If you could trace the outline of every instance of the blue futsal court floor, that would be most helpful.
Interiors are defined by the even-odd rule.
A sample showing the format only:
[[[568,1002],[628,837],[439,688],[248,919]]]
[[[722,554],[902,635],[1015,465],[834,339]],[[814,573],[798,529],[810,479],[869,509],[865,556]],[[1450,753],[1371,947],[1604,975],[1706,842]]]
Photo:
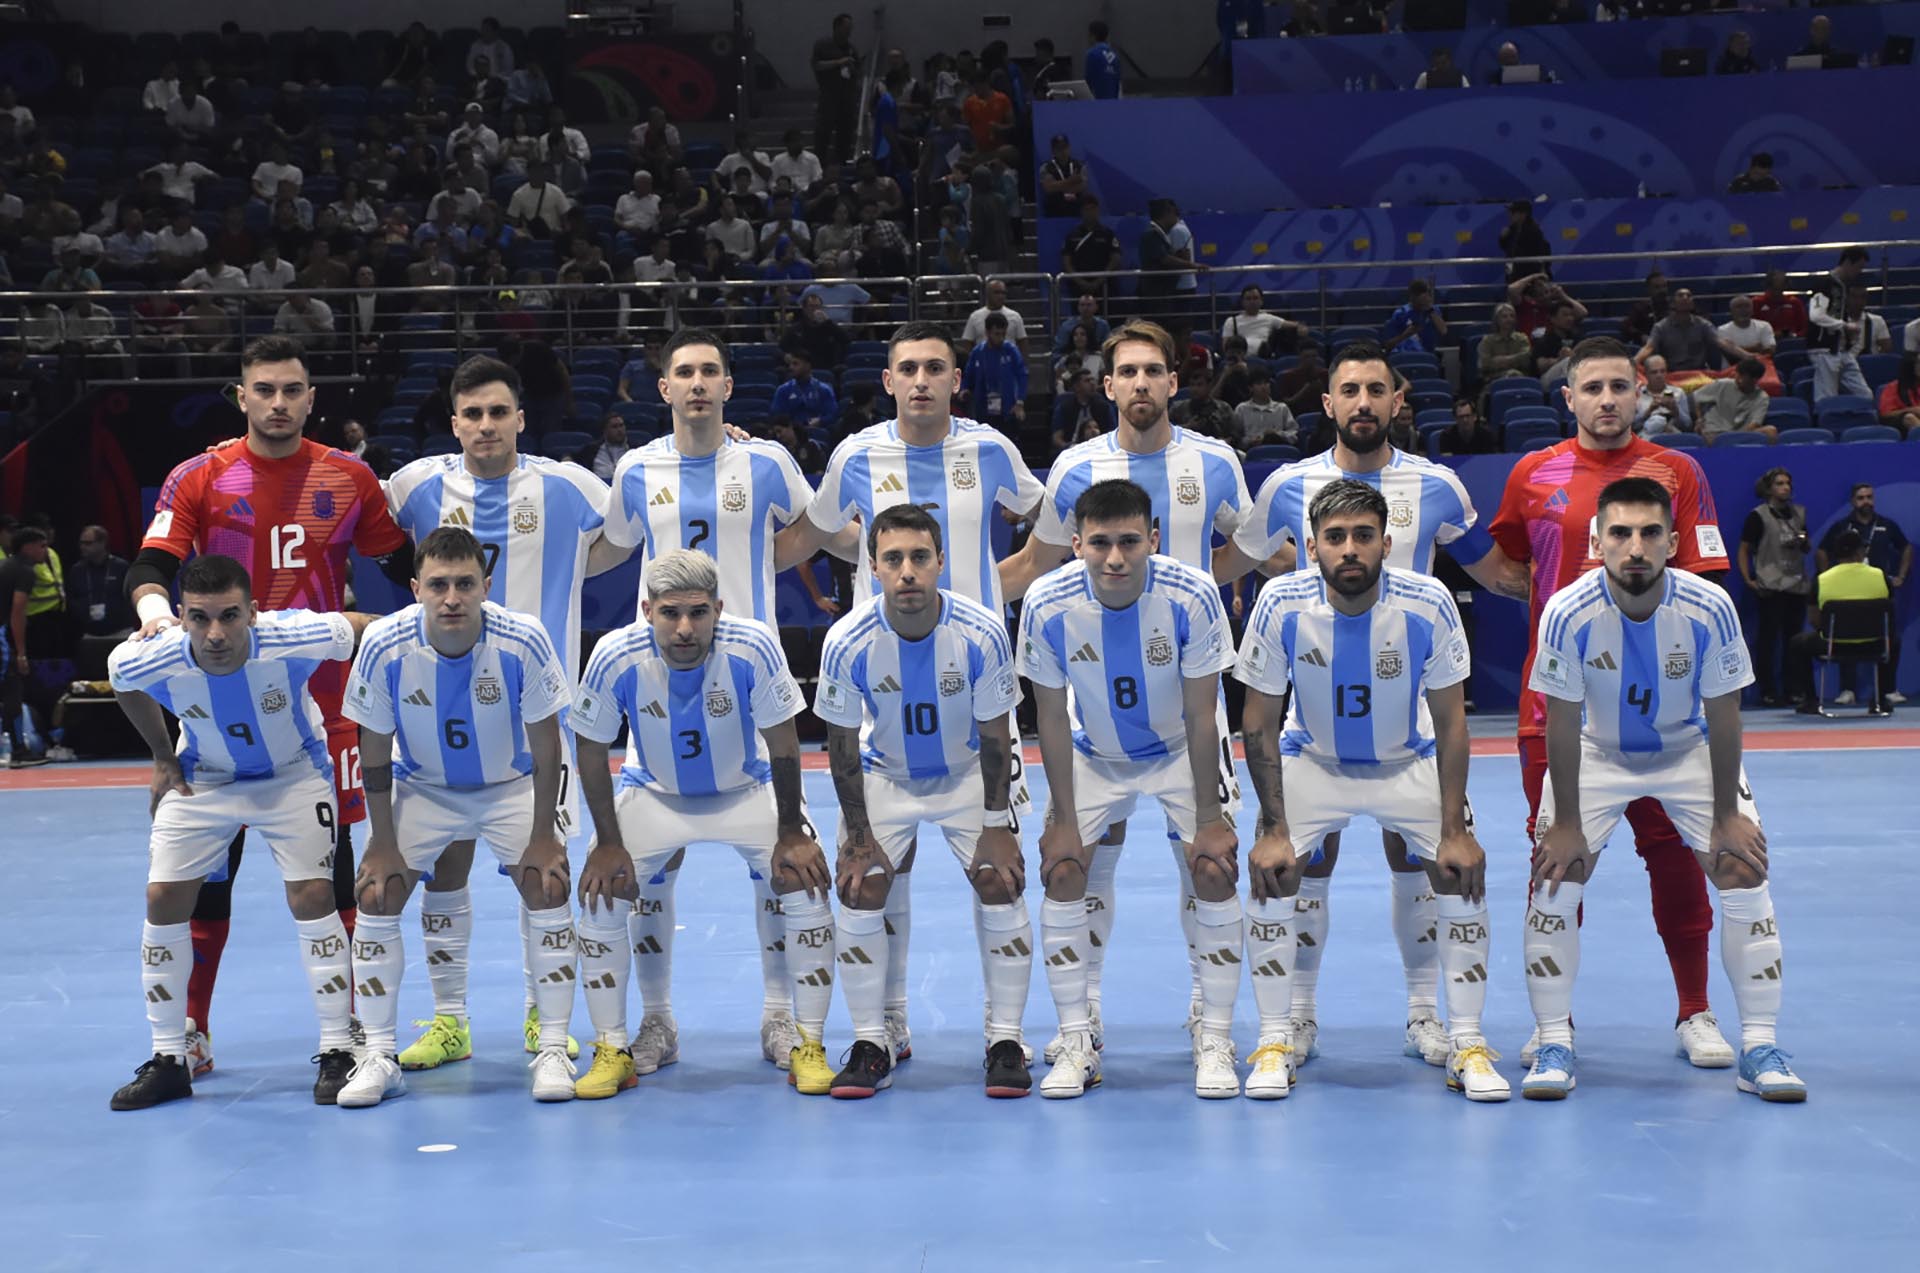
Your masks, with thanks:
[[[1512,753],[1475,757],[1470,791],[1490,863],[1494,970],[1485,1022],[1517,1094],[1507,1106],[1473,1106],[1444,1089],[1441,1071],[1400,1056],[1404,998],[1377,838],[1365,825],[1348,834],[1319,994],[1322,1052],[1284,1103],[1197,1101],[1182,1027],[1187,991],[1171,861],[1157,809],[1133,819],[1106,979],[1105,1085],[1078,1102],[990,1101],[981,1094],[980,973],[963,883],[948,854],[929,844],[915,873],[912,979],[915,1054],[889,1091],[866,1103],[798,1097],[758,1054],[759,983],[747,877],[731,850],[696,850],[680,878],[674,997],[682,1060],[611,1101],[538,1106],[528,1096],[514,899],[505,880],[475,887],[474,1061],[410,1077],[406,1098],[365,1112],[311,1104],[313,1026],[280,885],[264,852],[242,874],[214,1012],[217,1068],[188,1101],[137,1114],[110,1114],[106,1099],[150,1051],[136,971],[146,824],[144,788],[0,791],[8,886],[0,895],[7,950],[0,977],[11,1046],[0,1051],[0,1184],[9,1270],[629,1267],[651,1270],[902,1270],[1192,1268],[1768,1268],[1914,1267],[1920,1246],[1920,1103],[1901,1065],[1920,1053],[1908,787],[1920,749],[1750,751],[1747,764],[1768,831],[1788,977],[1780,1037],[1812,1089],[1805,1106],[1770,1106],[1735,1092],[1730,1071],[1695,1071],[1672,1054],[1672,990],[1638,859],[1618,840],[1590,888],[1578,998],[1579,1090],[1560,1105],[1518,1100],[1519,1050],[1531,1027],[1520,966],[1524,806]],[[403,1017],[426,1016],[430,1002],[412,906]],[[1037,968],[1027,1018],[1036,1050],[1052,1034],[1053,1010]],[[827,775],[808,772],[808,799],[823,828],[834,821]],[[1730,1038],[1738,1029],[1715,942],[1712,992]],[[1243,1056],[1252,1044],[1252,994],[1243,989],[1236,1034]],[[850,1039],[837,994],[827,1043],[834,1058]],[[582,1001],[573,1033],[591,1035]]]

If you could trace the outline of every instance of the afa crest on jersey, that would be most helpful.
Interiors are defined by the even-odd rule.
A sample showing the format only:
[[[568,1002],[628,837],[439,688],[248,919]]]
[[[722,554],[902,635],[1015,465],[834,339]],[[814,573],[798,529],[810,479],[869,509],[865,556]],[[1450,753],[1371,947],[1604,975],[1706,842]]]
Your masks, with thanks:
[[[950,474],[950,481],[956,490],[971,490],[976,487],[978,480],[977,470],[971,461],[963,459],[956,462]]]
[[[715,718],[725,717],[731,713],[734,707],[733,697],[723,689],[715,688],[708,691],[705,698],[706,709],[709,715]]]
[[[1688,677],[1692,671],[1692,659],[1689,652],[1682,650],[1677,650],[1667,653],[1664,670],[1666,678],[1678,680]]]
[[[312,505],[315,517],[323,520],[333,518],[335,511],[335,504],[334,493],[329,490],[316,490],[313,495]]]
[[[1376,678],[1382,680],[1394,679],[1402,675],[1405,669],[1405,661],[1401,651],[1389,648],[1381,650],[1376,656]]]
[[[1152,666],[1165,666],[1172,661],[1174,654],[1173,644],[1169,637],[1161,633],[1156,633],[1148,642],[1145,648],[1146,659]]]
[[[722,489],[720,504],[724,511],[737,513],[746,510],[748,502],[748,496],[745,487],[737,483],[731,483]]]
[[[473,686],[475,700],[482,705],[494,705],[501,701],[503,690],[502,682],[491,676],[483,676],[476,679]]]
[[[531,501],[515,505],[511,512],[511,528],[515,533],[532,535],[538,531],[540,523],[539,509]]]
[[[1410,500],[1395,500],[1390,502],[1389,507],[1388,522],[1390,526],[1402,528],[1412,526],[1414,522],[1414,509]]]
[[[259,701],[260,710],[265,714],[276,714],[285,710],[289,704],[288,694],[282,689],[275,687],[264,692]]]
[[[958,672],[944,672],[940,675],[938,688],[940,695],[945,697],[956,696],[964,691],[966,684],[964,675]]]
[[[1177,480],[1175,490],[1176,499],[1183,505],[1197,505],[1202,497],[1201,482],[1196,476],[1184,475]]]

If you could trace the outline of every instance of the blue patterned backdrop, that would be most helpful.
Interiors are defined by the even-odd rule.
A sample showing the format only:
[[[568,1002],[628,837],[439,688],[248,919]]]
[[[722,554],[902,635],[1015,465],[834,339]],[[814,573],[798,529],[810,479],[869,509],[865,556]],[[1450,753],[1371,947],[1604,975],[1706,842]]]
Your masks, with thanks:
[[[1754,37],[1754,58],[1763,65],[1778,67],[1805,44],[1809,17],[1803,9],[1766,13],[1710,14],[1660,20],[1514,28],[1483,26],[1462,31],[1296,39],[1276,38],[1238,40],[1233,47],[1234,88],[1237,95],[1339,92],[1354,77],[1380,89],[1409,88],[1428,65],[1434,49],[1451,48],[1454,62],[1478,83],[1495,67],[1498,46],[1509,38],[1519,46],[1522,61],[1548,68],[1564,83],[1658,76],[1662,49],[1690,47],[1706,48],[1710,68],[1733,31],[1744,30]],[[1920,35],[1920,3],[1828,7],[1824,12],[1833,21],[1834,47],[1857,52],[1863,60],[1878,51],[1888,34]],[[1776,83],[1771,88],[1777,96],[1789,90]],[[1795,82],[1791,91],[1802,92],[1806,86]]]
[[[1110,216],[1144,212],[1150,197],[1172,194],[1187,208],[1224,211],[1496,200],[1540,195],[1561,199],[1628,197],[1642,184],[1655,193],[1704,198],[1722,192],[1757,149],[1773,152],[1776,173],[1790,190],[1920,184],[1920,154],[1911,125],[1896,126],[1895,115],[1920,100],[1920,68],[1828,71],[1789,81],[1773,76],[1647,80],[1624,92],[1619,84],[1516,86],[1438,94],[1374,93],[1036,103],[1033,123],[1040,156],[1053,133],[1068,134]],[[1782,82],[1798,87],[1790,100],[1782,100]]]

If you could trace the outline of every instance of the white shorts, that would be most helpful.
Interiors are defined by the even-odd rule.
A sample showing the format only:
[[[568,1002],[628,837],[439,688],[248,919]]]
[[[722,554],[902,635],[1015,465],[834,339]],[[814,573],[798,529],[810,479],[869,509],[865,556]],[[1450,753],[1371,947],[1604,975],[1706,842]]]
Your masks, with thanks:
[[[1241,802],[1241,790],[1234,761],[1232,733],[1228,722],[1225,698],[1223,692],[1216,698],[1216,725],[1220,751],[1219,780],[1218,793],[1224,817],[1231,823],[1237,818]],[[1171,842],[1180,843],[1180,838],[1169,820],[1168,837]],[[1017,812],[1027,812],[1016,805]],[[1071,689],[1068,697],[1071,704]]]
[[[533,777],[523,776],[513,780],[477,788],[455,788],[404,780],[396,783],[393,798],[393,818],[400,851],[410,871],[428,872],[450,843],[465,840],[485,840],[503,869],[518,864],[533,830]]]
[[[755,872],[766,878],[770,873],[771,852],[777,837],[777,811],[771,785],[759,785],[713,796],[684,796],[667,794],[643,787],[624,787],[616,794],[615,807],[621,838],[635,866],[637,880],[653,879],[675,852],[694,843],[713,843],[733,846]]]
[[[1683,842],[1698,853],[1710,852],[1713,820],[1713,793],[1709,748],[1704,742],[1677,756],[1661,753],[1643,757],[1603,751],[1583,742],[1579,779],[1583,829],[1590,854],[1599,854],[1619,823],[1628,804],[1647,796],[1660,802]],[[1553,818],[1552,776],[1550,770],[1543,787],[1536,827],[1536,843],[1543,837]],[[1760,819],[1743,765],[1738,778],[1737,810],[1758,824]]]
[[[874,772],[864,773],[864,786],[871,828],[882,851],[896,869],[916,843],[920,824],[931,823],[938,827],[963,871],[971,870],[984,824],[984,785],[977,766],[968,772],[938,779],[895,780]]]
[[[1285,814],[1291,839],[1301,860],[1311,865],[1324,860],[1324,838],[1345,828],[1356,815],[1373,819],[1382,829],[1400,834],[1406,841],[1409,859],[1435,860],[1441,831],[1441,801],[1436,758],[1426,757],[1395,765],[1338,765],[1303,755],[1285,757],[1281,770]],[[1467,812],[1467,828],[1473,828],[1470,808]]]
[[[1191,765],[1185,751],[1150,760],[1115,762],[1088,756],[1075,749],[1073,770],[1074,792],[1081,841],[1089,847],[1101,840],[1110,825],[1128,819],[1139,797],[1148,796],[1158,799],[1167,820],[1169,840],[1191,844],[1197,820]]]
[[[229,843],[243,826],[267,841],[284,880],[332,879],[334,867],[336,811],[334,787],[329,775],[307,766],[270,777],[196,788],[190,797],[170,792],[162,798],[154,814],[150,838],[149,882],[170,883],[204,879],[225,865]]]

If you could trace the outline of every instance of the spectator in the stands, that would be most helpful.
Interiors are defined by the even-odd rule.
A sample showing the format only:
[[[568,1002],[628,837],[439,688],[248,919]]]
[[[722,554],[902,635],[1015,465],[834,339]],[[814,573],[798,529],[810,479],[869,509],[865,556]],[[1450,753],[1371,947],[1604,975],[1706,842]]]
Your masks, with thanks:
[[[835,202],[828,223],[820,227],[814,237],[814,260],[824,273],[833,276],[851,277],[858,272],[856,247],[857,228],[853,221],[851,204],[843,199]]]
[[[1757,358],[1748,356],[1736,360],[1733,377],[1712,380],[1693,392],[1692,411],[1696,421],[1696,431],[1703,437],[1711,439],[1728,432],[1761,432],[1771,441],[1777,437],[1777,428],[1765,422],[1771,398],[1759,384],[1767,369],[1766,364]]]
[[[1687,432],[1693,429],[1692,410],[1688,394],[1667,384],[1668,367],[1664,357],[1658,353],[1645,356],[1641,364],[1645,379],[1638,396],[1634,424],[1635,431],[1647,436],[1673,432]]]
[[[415,83],[431,70],[435,53],[434,38],[423,23],[415,21],[406,28],[392,53],[392,60],[382,81],[388,87]]]
[[[669,189],[662,199],[659,228],[666,232],[680,237],[675,249],[684,255],[696,252],[701,229],[712,213],[708,190],[694,181],[689,170],[684,167],[675,168],[671,175]]]
[[[248,287],[255,292],[274,292],[283,291],[293,286],[296,272],[292,263],[282,258],[278,242],[269,238],[261,244],[259,257],[248,270]]]
[[[1099,301],[1097,296],[1089,292],[1082,292],[1076,300],[1074,315],[1061,324],[1056,331],[1053,346],[1053,354],[1057,357],[1069,347],[1073,331],[1082,327],[1089,328],[1089,345],[1097,350],[1106,339],[1110,329],[1108,321],[1099,315]]]
[[[438,243],[442,255],[450,262],[456,261],[467,254],[467,240],[465,230],[457,221],[457,205],[449,201],[440,203],[433,211],[431,219],[416,227],[413,237],[414,244]]]
[[[1054,359],[1054,382],[1058,393],[1068,392],[1076,379],[1085,371],[1098,378],[1104,370],[1104,362],[1092,328],[1076,322],[1062,327],[1068,339],[1067,348]]]
[[[1571,301],[1560,301],[1553,306],[1551,320],[1545,330],[1533,340],[1531,349],[1535,373],[1545,383],[1555,378],[1562,368],[1573,348],[1582,338],[1575,307]]]
[[[1824,14],[1813,17],[1809,25],[1808,41],[1798,51],[1798,56],[1820,56],[1823,60],[1823,69],[1843,69],[1855,67],[1859,62],[1858,54],[1835,46],[1832,41],[1832,20]]]
[[[1777,337],[1805,337],[1807,333],[1807,309],[1805,301],[1786,290],[1787,279],[1783,270],[1774,267],[1767,272],[1767,288],[1753,298],[1753,312],[1756,320],[1766,322]]]
[[[583,133],[578,129],[567,124],[565,112],[560,106],[553,106],[547,111],[546,130],[542,137],[541,158],[554,161],[564,158],[584,167],[590,161],[591,149]]]
[[[1149,316],[1178,317],[1189,310],[1198,290],[1197,267],[1194,252],[1194,236],[1182,217],[1178,204],[1171,198],[1156,198],[1149,202],[1149,222],[1138,243],[1141,273],[1136,292],[1149,305]]]
[[[990,273],[1004,270],[1011,265],[1016,243],[1013,227],[1013,211],[991,169],[985,166],[973,168],[966,181],[967,212],[971,236],[971,249],[981,272]]]
[[[1480,417],[1477,403],[1470,395],[1457,395],[1452,403],[1453,421],[1437,433],[1436,451],[1443,456],[1490,454],[1500,451],[1499,439]]]
[[[1213,379],[1203,375],[1181,383],[1186,393],[1171,405],[1169,413],[1172,422],[1189,431],[1233,444],[1237,436],[1237,424],[1234,410],[1215,393]]]
[[[869,198],[861,201],[853,243],[860,275],[867,278],[902,275],[908,266],[908,246],[904,235],[897,222],[882,216],[878,203]]]
[[[1563,300],[1572,305],[1577,321],[1583,322],[1589,316],[1586,307],[1570,295],[1546,273],[1539,272],[1511,281],[1507,290],[1508,301],[1514,308],[1514,330],[1530,338],[1539,334],[1550,323],[1554,307]]]
[[[472,146],[482,163],[491,168],[497,161],[501,141],[497,133],[486,121],[484,104],[475,99],[467,103],[460,123],[447,136],[443,151],[449,163],[453,162],[456,147],[463,144]]]
[[[296,291],[288,293],[275,315],[274,328],[276,333],[298,337],[309,351],[320,350],[332,347],[335,330],[334,314],[327,302],[304,291]]]
[[[804,136],[799,129],[789,129],[784,136],[784,149],[770,161],[767,179],[770,186],[776,185],[782,177],[787,178],[794,193],[804,194],[822,179],[824,169],[820,159],[804,146]]]
[[[141,110],[162,115],[180,94],[180,76],[178,63],[170,58],[162,64],[157,74],[146,82],[141,95]]]
[[[1715,74],[1721,75],[1754,73],[1764,69],[1753,56],[1752,39],[1750,31],[1736,29],[1729,34],[1726,45],[1715,64]]]
[[[1243,452],[1264,444],[1296,444],[1298,436],[1298,422],[1291,408],[1274,397],[1271,372],[1266,366],[1255,364],[1247,372],[1248,397],[1233,409],[1237,445]]]
[[[526,112],[513,112],[500,140],[499,159],[499,171],[504,174],[524,176],[530,164],[538,159],[540,139],[531,129]]]
[[[506,210],[509,221],[517,228],[536,238],[552,238],[563,225],[565,214],[572,208],[572,202],[552,181],[552,165],[543,159],[529,167],[528,181],[512,193]]]
[[[1416,279],[1408,284],[1406,302],[1393,312],[1384,328],[1384,345],[1389,350],[1418,350],[1434,353],[1448,334],[1446,321],[1436,306],[1432,283],[1422,279]]]
[[[267,159],[259,163],[252,173],[250,184],[254,197],[269,203],[280,195],[282,182],[291,181],[296,191],[304,184],[304,174],[298,166],[290,162],[288,149],[284,143],[276,141],[269,147]]]
[[[879,170],[872,159],[863,157],[856,166],[856,175],[849,196],[854,206],[871,198],[884,215],[891,215],[901,210],[903,199],[900,182],[890,175]]]
[[[374,204],[366,197],[361,182],[350,176],[342,182],[339,195],[330,205],[344,230],[362,236],[373,234],[378,229],[379,217]]]
[[[1486,83],[1495,86],[1504,84],[1509,71],[1515,67],[1535,65],[1523,62],[1516,44],[1510,41],[1501,44],[1496,53],[1496,65],[1487,75]],[[1557,83],[1557,76],[1550,68],[1538,67],[1537,83]]]
[[[667,174],[683,162],[684,148],[679,130],[668,119],[665,110],[657,105],[649,108],[647,118],[630,131],[627,143],[629,156],[638,167]]]
[[[217,174],[211,169],[193,160],[185,142],[176,140],[169,145],[166,160],[145,170],[160,175],[162,191],[167,197],[184,202],[190,207],[196,202],[196,188],[198,182],[215,178]]]
[[[1773,158],[1769,152],[1756,152],[1751,158],[1747,169],[1733,179],[1728,188],[1728,194],[1778,193],[1784,188],[1773,172]]]
[[[1112,403],[1102,392],[1100,377],[1084,370],[1077,373],[1067,389],[1056,396],[1050,428],[1052,446],[1055,454],[1079,442],[1106,432],[1112,427]]]
[[[88,525],[80,531],[78,557],[64,572],[70,614],[79,635],[107,636],[125,633],[137,625],[125,590],[126,561],[110,552],[107,531],[99,525]]]
[[[785,355],[790,378],[776,389],[771,402],[771,411],[810,427],[832,423],[838,411],[838,401],[832,388],[826,381],[813,377],[813,363],[804,352],[790,351]]]
[[[1754,304],[1751,297],[1737,294],[1729,301],[1729,321],[1719,326],[1717,332],[1720,346],[1729,359],[1736,360],[1751,355],[1770,359],[1776,351],[1777,343],[1775,332],[1769,323],[1754,317]]]
[[[516,68],[507,78],[507,89],[504,104],[508,110],[532,112],[536,118],[553,105],[553,92],[543,65],[536,61]]]
[[[1088,24],[1088,45],[1083,58],[1083,78],[1096,99],[1105,100],[1120,98],[1122,91],[1121,75],[1118,54],[1109,42],[1109,28],[1106,22],[1096,20]]]
[[[829,457],[824,449],[788,417],[776,414],[768,419],[769,432],[773,439],[786,448],[803,474],[815,474],[824,472]]]
[[[852,42],[853,20],[849,14],[841,13],[834,16],[829,34],[818,39],[813,46],[810,61],[816,83],[815,142],[823,158],[849,159],[854,147],[861,101],[862,68],[860,54]]]
[[[156,275],[159,266],[157,241],[153,233],[145,228],[145,221],[138,207],[126,206],[120,212],[120,229],[105,241],[100,273],[109,280],[141,282],[151,281]]]
[[[194,224],[191,209],[184,205],[178,205],[170,222],[154,236],[155,256],[161,277],[176,280],[183,278],[199,267],[208,250],[208,241],[204,233]]]
[[[457,271],[449,256],[448,249],[449,239],[427,237],[419,240],[416,246],[416,260],[405,268],[407,286],[417,289],[455,285],[458,281]],[[425,312],[439,308],[446,303],[423,293],[415,302],[415,312]]]
[[[228,263],[218,242],[207,248],[201,265],[182,278],[179,285],[182,289],[234,293],[246,291],[251,285],[248,271]]]
[[[779,343],[783,352],[803,354],[810,366],[826,368],[840,367],[845,362],[850,339],[840,321],[831,313],[825,299],[810,286],[802,295],[800,306],[782,334]]]
[[[442,188],[428,203],[425,214],[429,220],[438,220],[444,209],[450,210],[454,220],[458,222],[465,222],[478,210],[482,197],[479,190],[471,187],[456,169],[450,167],[445,171]]]
[[[1071,294],[1104,298],[1113,279],[1096,275],[1121,270],[1124,264],[1117,236],[1100,218],[1100,202],[1096,196],[1088,193],[1078,201],[1080,219],[1066,234],[1062,247],[1061,266],[1066,275],[1063,282]]]
[[[1508,224],[1502,228],[1498,240],[1504,255],[1508,258],[1507,273],[1509,281],[1535,275],[1550,278],[1551,244],[1534,216],[1532,203],[1525,200],[1515,200],[1508,204]]]
[[[1492,314],[1492,330],[1481,339],[1477,354],[1480,379],[1486,383],[1505,378],[1539,374],[1532,347],[1532,342],[1525,333],[1517,329],[1515,305],[1503,302],[1494,307]]]
[[[1269,357],[1291,352],[1310,334],[1306,324],[1286,319],[1264,309],[1264,292],[1257,284],[1248,284],[1240,290],[1238,310],[1227,318],[1222,325],[1221,336],[1223,342],[1236,336],[1245,340],[1249,353],[1258,357]]]
[[[794,213],[791,195],[777,194],[773,198],[769,217],[760,227],[758,233],[758,257],[766,262],[773,258],[778,243],[784,239],[793,247],[796,255],[804,259],[811,259],[812,232],[810,226]]]
[[[590,470],[603,481],[611,483],[620,460],[629,449],[626,418],[618,412],[610,410],[602,416],[599,438],[589,443],[571,459]]]
[[[1027,335],[1027,328],[1022,316],[1006,304],[1007,288],[1004,279],[992,278],[987,282],[984,299],[985,303],[973,311],[966,320],[959,338],[960,346],[969,347],[985,340],[987,325],[997,314],[1008,327],[1008,339],[1017,345],[1023,345]]]
[[[211,102],[204,94],[198,80],[186,80],[181,82],[179,94],[165,108],[164,119],[167,126],[177,137],[187,142],[196,142],[212,137],[217,126],[217,115]]]
[[[1878,396],[1878,410],[1881,422],[1899,428],[1904,436],[1920,425],[1920,353],[1910,348],[1901,354],[1899,366],[1895,379],[1883,386]]]
[[[488,16],[481,21],[478,36],[469,44],[464,63],[467,74],[475,74],[483,61],[495,73],[502,76],[510,75],[515,70],[516,58],[512,45],[502,35],[500,24],[496,17]]]
[[[1087,194],[1087,178],[1084,164],[1072,155],[1070,141],[1066,134],[1056,134],[1051,138],[1049,159],[1040,169],[1039,182],[1042,195],[1043,215],[1063,217],[1079,215],[1081,198]]]
[[[984,320],[984,340],[973,347],[967,358],[961,384],[961,396],[970,415],[1003,431],[1009,431],[1012,424],[1024,422],[1028,377],[1026,363],[1016,343],[1009,339],[1008,312],[990,312]]]
[[[728,193],[734,189],[733,173],[744,168],[750,175],[750,184],[753,194],[765,194],[772,176],[769,155],[753,146],[750,132],[743,128],[735,131],[734,138],[734,149],[721,159],[714,169],[714,183],[718,193]]]
[[[846,279],[838,282],[816,282],[808,285],[801,294],[803,301],[809,297],[818,299],[826,316],[838,324],[849,324],[853,321],[855,307],[871,304],[873,296],[856,282]]]
[[[1463,71],[1454,63],[1451,50],[1443,45],[1433,50],[1428,68],[1422,71],[1412,86],[1415,90],[1464,88],[1470,83]]]
[[[437,134],[449,128],[451,123],[447,110],[442,104],[439,87],[431,74],[421,74],[414,83],[414,96],[403,110],[402,117],[409,130]]]
[[[347,263],[333,256],[330,240],[323,236],[316,236],[308,245],[305,264],[296,275],[296,286],[306,289],[337,290],[346,288],[351,280],[351,271]]]
[[[1657,354],[1664,358],[1669,373],[1707,370],[1720,365],[1723,360],[1718,331],[1709,320],[1695,312],[1693,294],[1690,288],[1681,287],[1673,291],[1670,302],[1670,312],[1653,326],[1645,343],[1635,357],[1643,367],[1650,357]]]
[[[1846,344],[1854,354],[1881,354],[1893,352],[1890,328],[1883,316],[1867,310],[1867,289],[1863,287],[1848,292],[1848,319],[1857,321],[1858,325],[1854,335]]]
[[[719,244],[728,256],[736,260],[752,260],[756,254],[757,235],[751,222],[739,214],[735,199],[729,194],[720,199],[718,216],[705,227],[705,237]],[[632,195],[623,195],[620,208],[628,211],[637,219],[647,208]],[[628,225],[617,211],[615,222],[639,236],[644,232],[642,227]],[[645,197],[652,200],[650,224],[643,229],[651,229],[651,221],[657,221],[658,197],[649,194]],[[639,182],[647,176],[642,172],[636,175],[636,193],[640,190]],[[635,205],[630,207],[629,200],[635,200]]]
[[[1872,393],[1858,365],[1857,356],[1865,335],[1857,314],[1865,312],[1863,306],[1855,307],[1853,296],[1866,290],[1861,280],[1870,256],[1864,247],[1852,246],[1843,250],[1833,271],[1817,280],[1810,290],[1807,339],[1815,376],[1815,401],[1842,393],[1868,396]]]
[[[1301,347],[1299,361],[1280,375],[1273,388],[1274,397],[1288,406],[1296,418],[1323,411],[1322,398],[1328,391],[1328,377],[1318,344],[1309,343]]]

